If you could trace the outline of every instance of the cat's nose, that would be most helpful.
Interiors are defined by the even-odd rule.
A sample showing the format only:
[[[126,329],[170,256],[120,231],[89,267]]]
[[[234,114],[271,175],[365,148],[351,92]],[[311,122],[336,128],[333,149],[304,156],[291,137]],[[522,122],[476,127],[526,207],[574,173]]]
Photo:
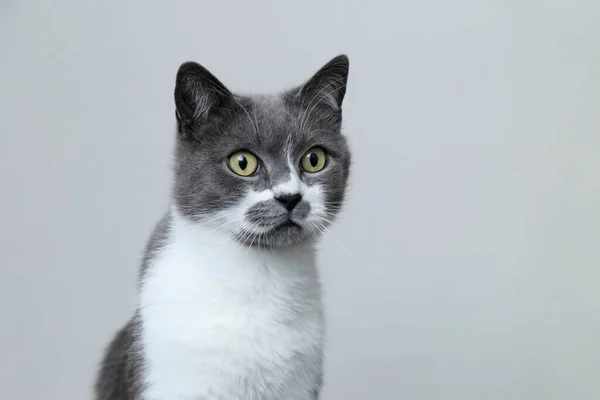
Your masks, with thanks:
[[[297,193],[295,194],[288,194],[275,197],[275,199],[284,205],[288,211],[292,211],[302,199],[302,195]]]

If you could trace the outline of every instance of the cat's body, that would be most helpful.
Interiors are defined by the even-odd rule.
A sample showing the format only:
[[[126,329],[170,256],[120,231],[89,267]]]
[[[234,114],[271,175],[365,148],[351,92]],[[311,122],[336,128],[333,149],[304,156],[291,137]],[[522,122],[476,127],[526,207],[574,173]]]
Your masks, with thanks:
[[[96,385],[97,400],[144,399],[151,400],[317,400],[321,388],[323,357],[324,321],[319,280],[316,266],[314,240],[340,208],[350,164],[346,144],[339,131],[341,97],[333,97],[346,86],[347,58],[338,56],[297,92],[257,99],[242,105],[243,99],[231,96],[207,98],[229,92],[205,70],[193,70],[194,85],[186,87],[179,74],[176,96],[180,134],[177,153],[176,180],[172,206],[150,239],[141,269],[138,309],[133,318],[114,338],[106,354]],[[219,159],[233,153],[233,165],[229,171],[219,164]],[[219,114],[219,108],[239,106],[237,116]],[[251,175],[244,175],[253,161],[254,153],[260,164]],[[314,147],[327,149],[327,165],[319,159],[324,153]],[[251,125],[244,131],[238,118]]]
[[[320,388],[323,334],[323,318],[314,252],[310,244],[272,252],[252,247],[225,249],[219,243],[223,238],[206,228],[190,226],[173,209],[148,246],[149,254],[142,288],[138,313],[119,335],[112,349],[113,362],[122,363],[129,382],[122,387],[133,385],[131,392],[140,390],[148,382],[145,393],[148,399],[314,399]],[[106,399],[129,399],[134,397],[123,396]],[[104,384],[111,387],[110,381]]]

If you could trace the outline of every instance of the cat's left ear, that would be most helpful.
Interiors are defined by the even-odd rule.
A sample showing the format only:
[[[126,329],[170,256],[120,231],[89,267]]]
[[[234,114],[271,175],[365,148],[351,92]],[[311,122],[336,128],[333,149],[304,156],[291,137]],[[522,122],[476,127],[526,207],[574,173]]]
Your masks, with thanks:
[[[339,55],[331,60],[325,65],[308,81],[302,86],[298,94],[306,100],[304,102],[307,107],[311,107],[315,104],[324,104],[336,110],[340,110],[346,91],[346,87],[349,71],[349,58],[345,55]],[[313,103],[310,105],[306,102]]]

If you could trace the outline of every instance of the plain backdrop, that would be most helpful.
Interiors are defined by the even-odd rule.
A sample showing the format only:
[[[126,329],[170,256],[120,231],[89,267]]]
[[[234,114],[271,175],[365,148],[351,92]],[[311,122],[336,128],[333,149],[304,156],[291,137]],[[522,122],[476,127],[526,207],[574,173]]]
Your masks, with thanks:
[[[600,398],[600,7],[598,0],[428,1],[156,1],[2,0],[0,10],[0,398],[8,400],[90,400],[95,369],[107,340],[133,311],[138,263],[145,240],[168,203],[174,136],[173,84],[177,67],[186,59],[201,62],[233,90],[256,93],[283,89],[302,82],[334,55],[344,52],[351,57],[351,73],[345,104],[345,126],[355,157],[349,200],[343,216],[322,243],[320,255],[329,326],[329,339],[323,400],[405,399],[476,400],[591,400]]]

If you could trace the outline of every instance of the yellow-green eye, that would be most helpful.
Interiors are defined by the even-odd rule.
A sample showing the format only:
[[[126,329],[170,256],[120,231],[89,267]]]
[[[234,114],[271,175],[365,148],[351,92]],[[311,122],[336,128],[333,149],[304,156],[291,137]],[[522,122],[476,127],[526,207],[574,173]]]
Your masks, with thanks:
[[[303,156],[301,160],[301,164],[304,170],[307,172],[313,173],[318,172],[324,168],[326,163],[326,154],[323,148],[315,147],[308,150]]]
[[[229,159],[229,166],[233,172],[241,176],[247,177],[255,173],[258,167],[258,161],[257,157],[253,154],[247,151],[240,151],[231,155]]]

